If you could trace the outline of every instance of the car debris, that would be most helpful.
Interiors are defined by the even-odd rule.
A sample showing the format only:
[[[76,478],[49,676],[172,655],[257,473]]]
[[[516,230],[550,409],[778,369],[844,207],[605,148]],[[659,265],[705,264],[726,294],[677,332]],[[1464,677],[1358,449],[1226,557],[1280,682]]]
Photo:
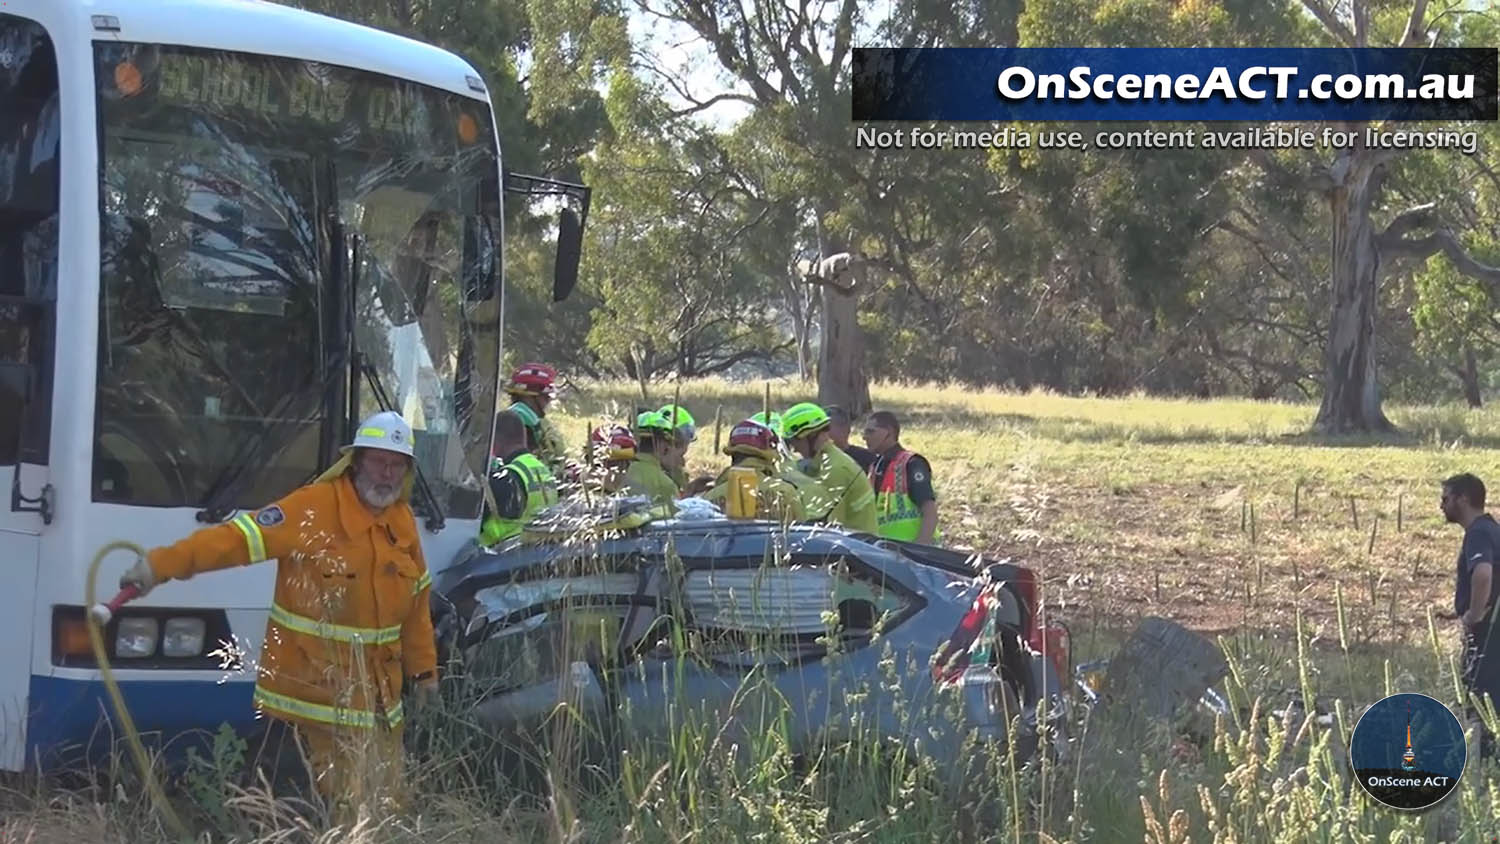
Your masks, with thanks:
[[[598,505],[598,516],[576,502],[539,521],[551,527],[464,556],[434,578],[433,607],[442,653],[459,664],[471,691],[473,720],[492,732],[528,735],[564,700],[605,726],[600,735],[659,738],[682,721],[684,704],[710,720],[731,741],[748,738],[771,718],[782,718],[795,753],[859,734],[919,749],[942,761],[957,761],[973,732],[989,747],[1004,747],[1014,722],[1016,759],[1031,759],[1045,734],[1065,753],[1071,708],[1065,635],[1039,625],[1035,573],[1011,562],[822,526],[728,519],[690,506],[686,518],[636,519],[639,508],[615,500]],[[763,695],[741,694],[752,677],[769,687]]]

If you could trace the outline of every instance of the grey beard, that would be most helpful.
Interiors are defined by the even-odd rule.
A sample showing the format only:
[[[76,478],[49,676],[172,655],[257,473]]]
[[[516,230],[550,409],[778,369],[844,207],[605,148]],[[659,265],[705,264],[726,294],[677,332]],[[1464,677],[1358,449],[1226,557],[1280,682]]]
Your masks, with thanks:
[[[356,491],[364,502],[373,509],[383,509],[396,502],[400,494],[399,486],[391,488],[389,492],[381,492],[380,485],[372,482],[365,478],[356,475],[355,480]]]

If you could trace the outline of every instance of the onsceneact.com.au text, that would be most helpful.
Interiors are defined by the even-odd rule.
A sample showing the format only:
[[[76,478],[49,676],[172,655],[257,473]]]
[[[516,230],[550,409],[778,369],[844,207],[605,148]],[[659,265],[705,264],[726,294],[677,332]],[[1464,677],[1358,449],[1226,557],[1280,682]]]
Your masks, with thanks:
[[[1430,100],[1460,100],[1474,97],[1475,74],[1423,74],[1420,83],[1409,83],[1402,74],[1312,74],[1304,84],[1298,84],[1299,68],[1282,66],[1252,66],[1235,73],[1226,67],[1215,67],[1204,77],[1194,73],[1094,74],[1089,66],[1076,66],[1067,73],[1038,73],[1026,67],[1009,67],[997,76],[996,91],[1002,100],[1203,100],[1213,98],[1263,100],[1269,97],[1279,100],[1291,98],[1338,101],[1419,99]]]

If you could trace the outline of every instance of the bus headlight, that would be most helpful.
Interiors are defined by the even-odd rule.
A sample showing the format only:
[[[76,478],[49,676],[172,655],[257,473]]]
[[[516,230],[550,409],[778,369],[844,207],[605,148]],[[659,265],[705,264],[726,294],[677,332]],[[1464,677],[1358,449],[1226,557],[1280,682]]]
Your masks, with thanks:
[[[203,618],[177,617],[166,620],[162,641],[162,654],[167,657],[194,657],[202,654],[206,633],[206,622]]]
[[[116,658],[143,658],[155,655],[159,626],[156,618],[144,617],[123,617],[119,619],[114,649]]]

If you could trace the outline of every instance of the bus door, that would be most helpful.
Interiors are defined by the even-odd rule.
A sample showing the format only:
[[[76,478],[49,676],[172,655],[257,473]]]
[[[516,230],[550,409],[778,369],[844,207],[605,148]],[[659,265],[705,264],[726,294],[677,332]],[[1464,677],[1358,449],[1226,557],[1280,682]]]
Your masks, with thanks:
[[[48,471],[59,233],[58,76],[53,47],[47,32],[35,21],[0,11],[0,495],[0,649],[0,769],[18,770],[25,760],[25,738],[41,533],[52,520],[53,503]]]

